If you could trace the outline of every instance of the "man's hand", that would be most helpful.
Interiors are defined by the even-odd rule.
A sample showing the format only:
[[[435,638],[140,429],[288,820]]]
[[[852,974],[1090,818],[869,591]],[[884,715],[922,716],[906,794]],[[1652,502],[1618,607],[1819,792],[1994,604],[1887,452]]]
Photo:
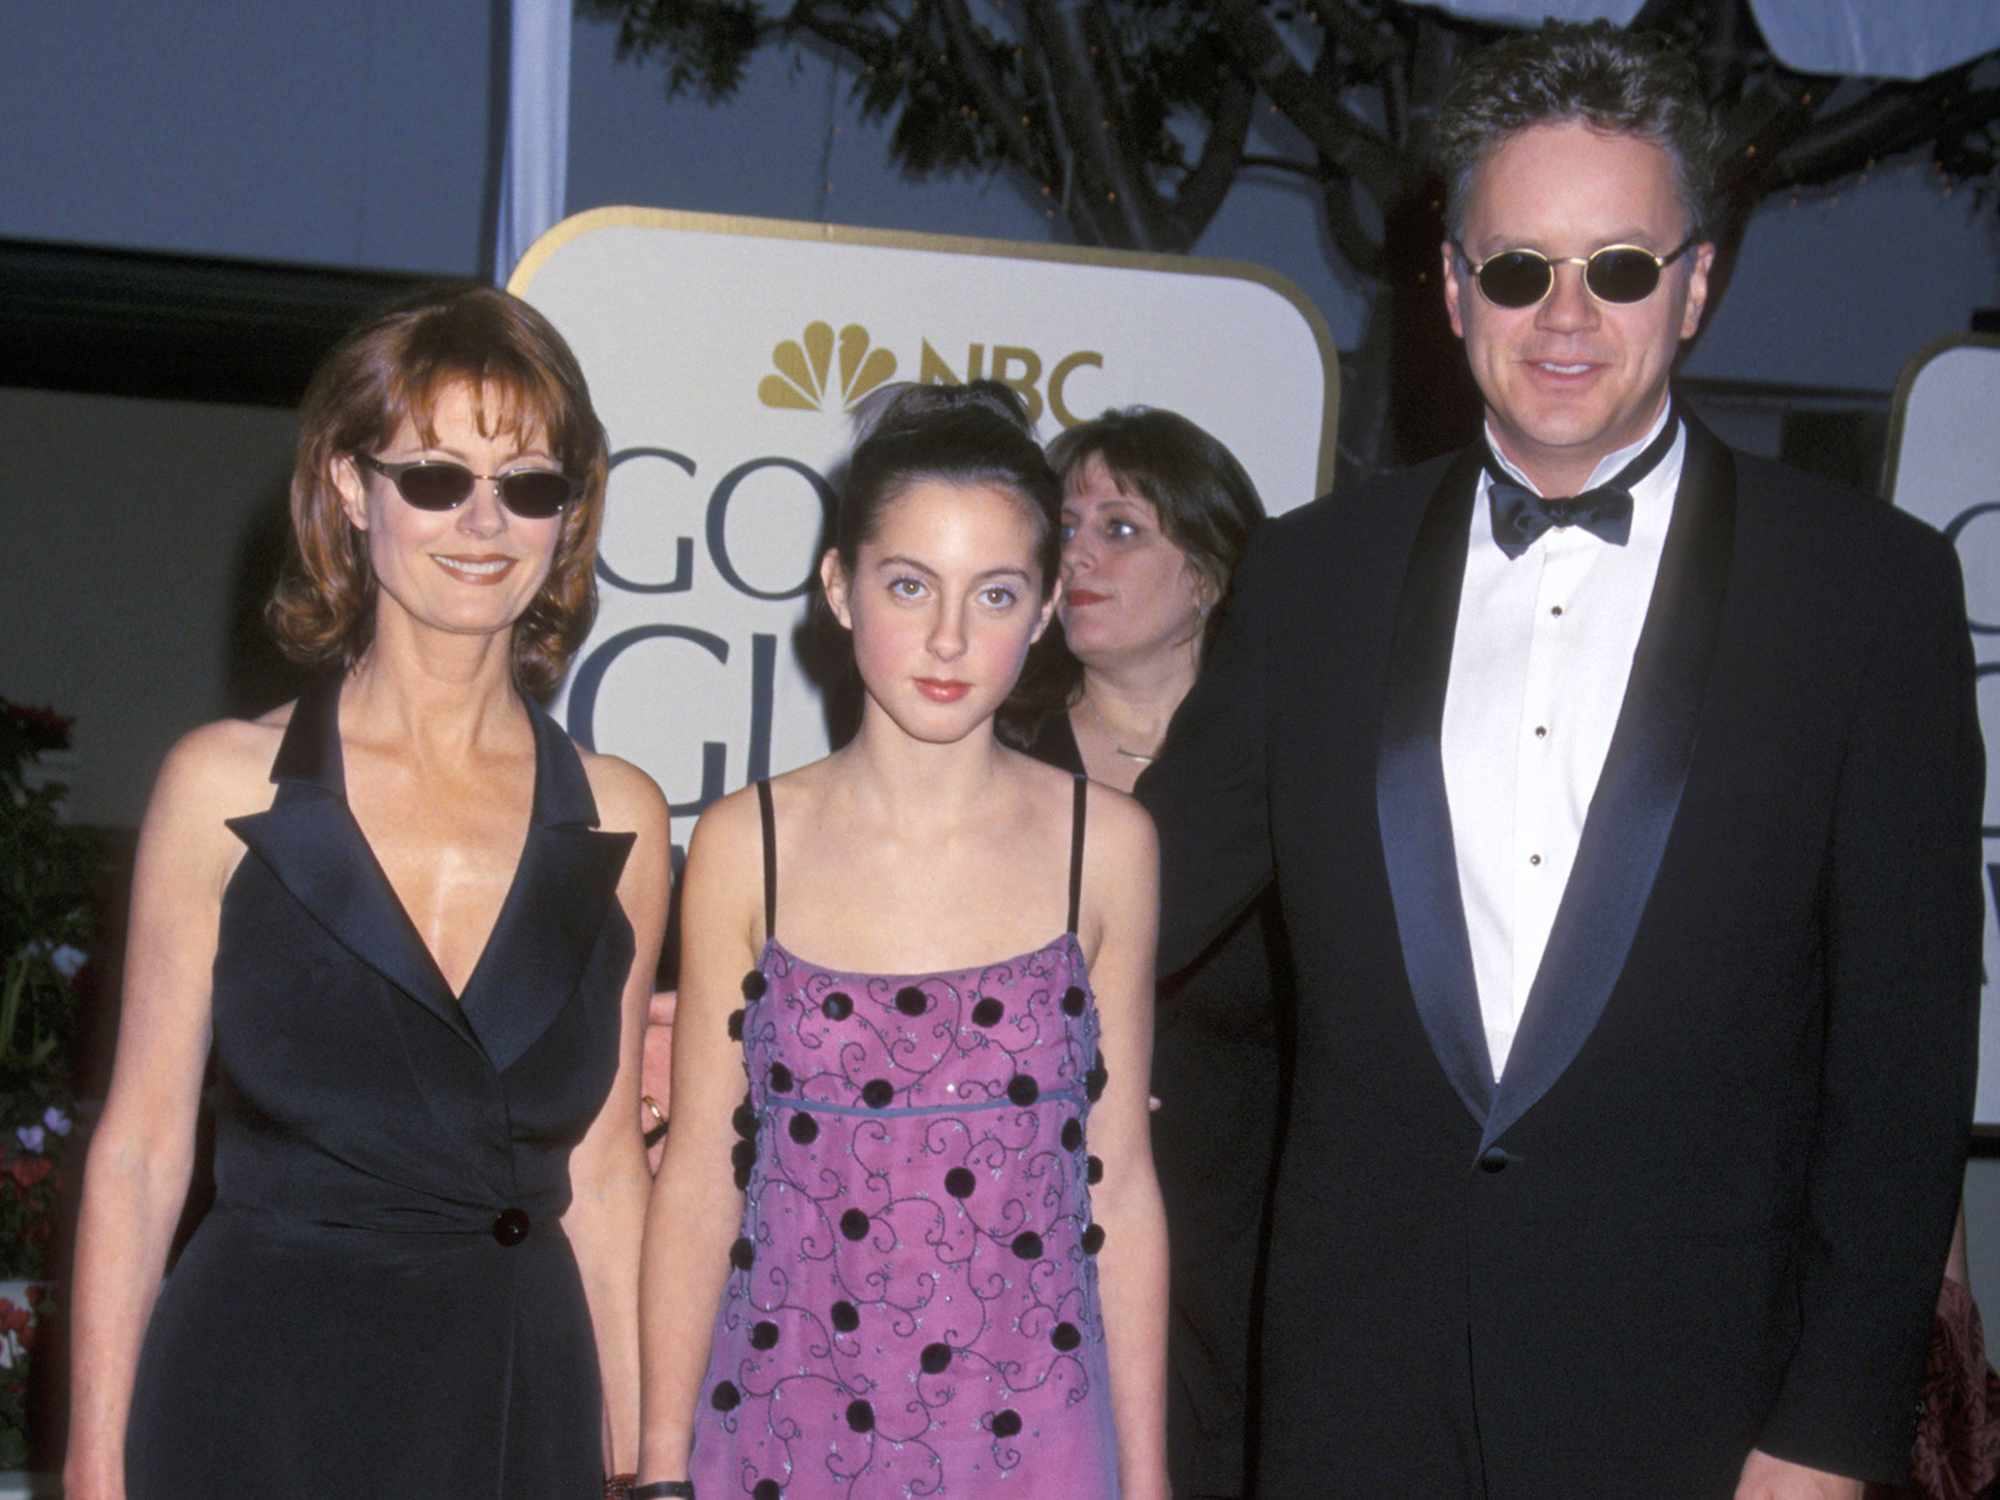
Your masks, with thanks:
[[[1745,1462],[1735,1494],[1735,1500],[1862,1500],[1864,1486],[1862,1481],[1793,1463],[1753,1449]]]

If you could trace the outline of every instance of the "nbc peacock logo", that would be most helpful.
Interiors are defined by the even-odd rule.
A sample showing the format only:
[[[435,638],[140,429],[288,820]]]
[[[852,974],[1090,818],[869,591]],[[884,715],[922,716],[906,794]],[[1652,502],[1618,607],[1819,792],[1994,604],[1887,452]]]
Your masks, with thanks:
[[[765,375],[757,386],[761,404],[776,409],[822,411],[835,404],[844,412],[896,375],[897,357],[887,349],[871,348],[867,329],[853,322],[840,329],[837,337],[831,325],[821,320],[808,323],[800,338],[781,341],[773,350],[774,373]],[[838,357],[838,388],[829,385],[835,372],[835,353]]]

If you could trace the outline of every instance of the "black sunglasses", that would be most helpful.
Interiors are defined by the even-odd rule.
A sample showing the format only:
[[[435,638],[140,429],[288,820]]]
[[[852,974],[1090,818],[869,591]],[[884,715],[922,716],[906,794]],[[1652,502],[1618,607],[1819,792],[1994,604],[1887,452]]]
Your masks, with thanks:
[[[497,475],[478,475],[460,463],[436,460],[389,463],[357,451],[352,457],[364,467],[390,480],[408,505],[427,511],[448,511],[468,500],[478,479],[492,479],[502,502],[511,513],[525,519],[547,519],[555,516],[582,491],[583,482],[556,470],[524,469]]]
[[[1633,304],[1644,300],[1656,290],[1665,267],[1678,259],[1699,241],[1692,237],[1664,257],[1632,244],[1606,246],[1586,256],[1552,258],[1532,249],[1507,250],[1475,264],[1460,242],[1452,241],[1453,247],[1467,265],[1486,300],[1501,308],[1518,309],[1534,306],[1550,295],[1557,265],[1576,264],[1584,267],[1584,283],[1595,299],[1611,304]]]

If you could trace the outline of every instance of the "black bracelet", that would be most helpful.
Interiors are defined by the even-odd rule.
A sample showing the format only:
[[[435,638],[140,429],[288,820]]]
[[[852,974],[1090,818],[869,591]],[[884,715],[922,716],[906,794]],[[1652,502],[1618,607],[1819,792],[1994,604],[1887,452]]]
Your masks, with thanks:
[[[655,1481],[636,1486],[629,1491],[630,1500],[695,1500],[695,1489],[691,1480]]]

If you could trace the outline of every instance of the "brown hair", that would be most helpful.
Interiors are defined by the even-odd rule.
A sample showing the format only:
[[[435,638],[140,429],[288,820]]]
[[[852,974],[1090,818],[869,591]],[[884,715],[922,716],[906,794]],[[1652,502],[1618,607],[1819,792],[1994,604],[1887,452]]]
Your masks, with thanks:
[[[1191,420],[1169,410],[1137,405],[1113,410],[1065,430],[1048,445],[1047,456],[1068,494],[1078,488],[1092,458],[1101,462],[1120,491],[1143,498],[1157,513],[1162,531],[1209,588],[1211,599],[1202,637],[1203,652],[1212,644],[1226,609],[1231,581],[1251,534],[1266,512],[1252,481],[1228,447]],[[1083,666],[1068,648],[1058,621],[1033,648],[1022,682],[1001,712],[1001,736],[1019,749],[1032,744],[1048,716],[1067,711],[1082,693]]]
[[[1473,176],[1498,146],[1516,133],[1539,125],[1578,122],[1603,133],[1636,136],[1663,148],[1672,159],[1690,236],[1701,236],[1713,221],[1715,173],[1720,134],[1693,61],[1666,36],[1643,31],[1621,31],[1600,20],[1586,25],[1550,23],[1539,30],[1512,35],[1474,51],[1459,64],[1436,120],[1432,149],[1446,184],[1449,233],[1460,237]]]
[[[347,519],[334,477],[338,463],[389,444],[406,419],[430,443],[437,401],[446,389],[463,383],[472,391],[475,418],[482,434],[540,432],[564,472],[585,481],[580,494],[565,508],[551,572],[513,631],[513,678],[523,692],[540,698],[554,689],[596,612],[595,558],[609,464],[606,441],[579,364],[562,337],[541,313],[504,291],[481,285],[433,288],[412,296],[346,335],[317,369],[301,404],[299,445],[290,490],[291,542],[284,570],[265,614],[283,652],[295,662],[351,668],[367,651],[375,628],[376,583],[362,535]]]

